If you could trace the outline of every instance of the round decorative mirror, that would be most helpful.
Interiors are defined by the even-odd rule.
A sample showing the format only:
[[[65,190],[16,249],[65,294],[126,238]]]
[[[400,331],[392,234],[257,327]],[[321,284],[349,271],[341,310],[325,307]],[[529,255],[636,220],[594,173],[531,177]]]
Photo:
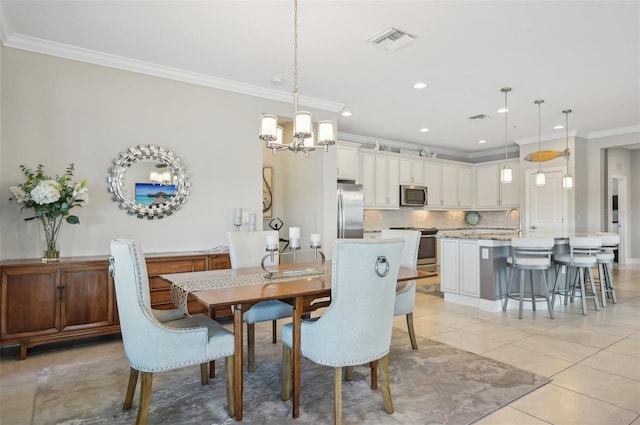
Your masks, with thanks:
[[[189,176],[183,163],[171,150],[152,145],[130,146],[127,151],[119,153],[119,158],[113,159],[113,165],[109,168],[108,187],[109,192],[113,194],[113,200],[119,203],[119,208],[127,210],[128,214],[147,219],[161,218],[170,215],[186,202],[190,187]]]

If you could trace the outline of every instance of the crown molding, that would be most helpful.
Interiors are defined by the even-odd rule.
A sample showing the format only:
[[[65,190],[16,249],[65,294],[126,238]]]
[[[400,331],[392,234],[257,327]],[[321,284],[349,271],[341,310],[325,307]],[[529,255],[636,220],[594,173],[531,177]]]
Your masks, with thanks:
[[[623,135],[627,134],[640,133],[640,125],[634,125],[636,126],[631,126],[599,131],[590,132],[586,137],[588,139],[594,139],[613,136]]]
[[[516,143],[521,146],[540,142],[538,136],[532,136],[534,137],[529,137],[515,140]],[[566,136],[566,134],[558,135],[560,134],[544,134],[540,136],[540,141],[542,142],[554,140],[564,139]],[[575,137],[578,135],[578,131],[574,129],[569,131],[569,137]]]
[[[358,143],[363,144],[375,145],[376,142],[382,145],[398,149],[404,149],[420,151],[426,149],[431,153],[447,159],[455,159],[466,162],[478,162],[477,160],[482,158],[499,156],[504,155],[505,151],[503,148],[499,148],[475,152],[464,152],[438,147],[428,146],[396,141],[392,140],[359,135],[348,133],[338,132],[338,140]],[[507,154],[512,157],[519,155],[519,145],[512,145],[507,147]]]
[[[5,46],[58,57],[144,74],[167,79],[244,94],[293,104],[292,93],[261,87],[254,85],[216,77],[200,73],[190,72],[180,69],[105,53],[19,34],[10,34],[6,22],[0,22],[2,41]],[[337,113],[344,108],[344,104],[306,96],[299,96],[299,104],[305,106]],[[4,21],[4,12],[0,20]]]

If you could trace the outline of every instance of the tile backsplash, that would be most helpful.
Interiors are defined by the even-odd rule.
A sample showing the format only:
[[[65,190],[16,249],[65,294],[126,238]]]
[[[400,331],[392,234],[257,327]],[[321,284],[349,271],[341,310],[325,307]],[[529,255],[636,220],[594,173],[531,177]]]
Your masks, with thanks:
[[[514,212],[512,218],[508,219],[508,211],[504,210],[498,211],[477,211],[480,215],[480,222],[473,227],[465,222],[465,215],[467,211],[458,210],[438,211],[415,208],[401,208],[397,210],[378,210],[364,209],[364,231],[375,231],[393,227],[407,227],[426,228],[435,227],[441,230],[452,229],[472,229],[476,228],[489,229],[518,229],[519,214]]]

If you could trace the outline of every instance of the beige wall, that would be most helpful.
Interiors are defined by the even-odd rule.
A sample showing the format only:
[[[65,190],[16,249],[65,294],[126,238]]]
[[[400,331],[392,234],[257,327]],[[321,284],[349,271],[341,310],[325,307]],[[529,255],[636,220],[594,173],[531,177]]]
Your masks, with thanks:
[[[232,213],[234,207],[241,207],[261,217],[263,145],[257,138],[258,116],[266,112],[286,116],[292,114],[290,104],[189,84],[8,48],[0,48],[1,57],[2,123],[0,146],[0,259],[39,257],[38,222],[23,222],[29,212],[21,212],[18,204],[9,201],[9,187],[23,180],[18,166],[44,164],[50,173],[62,173],[69,162],[76,163],[76,177],[89,180],[90,205],[73,210],[80,217],[81,225],[67,225],[61,237],[62,256],[103,255],[109,253],[109,241],[117,236],[139,239],[147,253],[206,249],[226,244],[226,233],[233,230]],[[172,150],[181,158],[191,174],[192,190],[186,204],[176,214],[161,220],[143,220],[130,216],[118,208],[107,191],[106,177],[111,161],[123,150],[136,144],[157,144]],[[327,175],[316,172],[308,187],[324,187]],[[312,110],[315,119],[335,119],[335,113]],[[323,207],[316,220],[326,220]],[[331,183],[335,198],[335,175]],[[335,156],[335,147],[330,152],[327,157]]]
[[[640,241],[640,150],[634,150],[631,154],[631,168],[629,185],[630,201],[630,212],[629,216],[630,232],[630,241]],[[631,243],[631,257],[640,260],[640,243]]]

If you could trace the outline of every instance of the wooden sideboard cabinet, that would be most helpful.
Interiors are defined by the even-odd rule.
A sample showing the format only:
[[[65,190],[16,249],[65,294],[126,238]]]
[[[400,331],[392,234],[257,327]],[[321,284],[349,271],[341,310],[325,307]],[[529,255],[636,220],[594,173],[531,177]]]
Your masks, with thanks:
[[[116,300],[113,282],[108,272],[108,256],[62,258],[59,262],[43,263],[38,259],[0,261],[0,346],[20,344],[20,359],[26,359],[27,349],[41,344],[116,333],[120,331]],[[152,307],[160,309],[172,308],[168,284],[158,277],[160,274],[213,269],[230,268],[229,256],[225,253],[217,254],[191,253],[147,254],[146,259],[149,276]],[[190,311],[203,313],[204,309],[194,301],[190,306]],[[231,315],[230,308],[215,311],[216,316]]]

